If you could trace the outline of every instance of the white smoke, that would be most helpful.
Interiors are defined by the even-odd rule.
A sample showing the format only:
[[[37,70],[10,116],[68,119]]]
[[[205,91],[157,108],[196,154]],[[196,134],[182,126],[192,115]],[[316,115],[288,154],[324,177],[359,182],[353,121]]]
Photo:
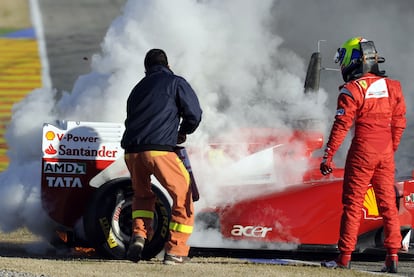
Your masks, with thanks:
[[[414,123],[412,120],[414,111],[411,107],[414,102],[414,85],[412,81],[413,69],[411,63],[414,53],[414,42],[411,38],[412,28],[414,21],[413,13],[414,9],[413,2],[409,0],[393,1],[380,0],[363,2],[356,0],[343,1],[311,0],[306,2],[299,0],[281,0],[275,5],[273,11],[276,24],[272,24],[275,33],[282,35],[285,40],[281,47],[288,48],[305,57],[317,49],[317,40],[327,40],[321,44],[322,61],[325,67],[338,67],[333,61],[334,54],[337,48],[348,39],[355,36],[362,36],[367,39],[373,40],[378,51],[386,60],[385,64],[380,64],[380,68],[385,70],[389,77],[400,80],[404,91],[407,104],[407,129],[404,134],[398,151],[396,155],[396,164],[399,175],[410,175],[414,167],[414,159],[411,151],[412,147]],[[343,82],[339,72],[322,71],[321,85],[328,93],[328,105],[329,113],[323,117],[333,121],[339,85]],[[340,164],[344,161],[349,144],[345,143],[336,158]]]
[[[301,1],[290,1],[208,0],[204,1],[188,0],[174,1],[162,0],[140,1],[128,0],[122,14],[113,21],[102,43],[102,51],[92,58],[91,72],[78,78],[71,92],[62,92],[62,97],[56,100],[59,91],[44,88],[33,91],[28,97],[15,106],[11,123],[7,131],[7,139],[9,146],[10,167],[0,175],[0,188],[1,202],[0,229],[8,231],[25,226],[39,233],[46,220],[41,207],[40,192],[41,154],[41,127],[44,122],[52,123],[59,119],[86,121],[99,121],[122,122],[125,117],[125,103],[131,89],[144,75],[143,60],[146,52],[152,48],[163,48],[168,55],[171,68],[175,73],[186,78],[198,94],[204,113],[200,128],[187,141],[190,146],[205,147],[208,140],[239,127],[265,127],[282,128],[289,127],[296,121],[312,118],[324,122],[333,119],[334,101],[337,89],[328,86],[333,83],[336,87],[340,82],[339,73],[335,73],[334,81],[328,80],[320,86],[334,92],[327,96],[323,89],[319,94],[310,94],[304,97],[303,86],[307,60],[316,47],[316,41],[320,39],[328,40],[323,49],[329,49],[325,61],[330,61],[334,50],[349,37],[360,34],[374,40],[379,51],[383,50],[393,75],[401,79],[407,92],[413,89],[413,85],[408,82],[410,69],[405,61],[407,56],[397,56],[400,51],[412,56],[413,43],[408,39],[402,44],[389,44],[388,40],[399,41],[401,34],[408,33],[413,19],[405,16],[400,22],[397,8],[369,13],[361,8],[361,19],[353,15],[348,18],[341,17],[345,9],[350,13],[356,9],[350,3],[340,4],[343,9],[338,10],[327,1],[310,1],[305,4]],[[219,192],[219,186],[210,194],[211,184],[219,185],[205,169],[205,161],[193,159],[192,164],[201,190],[205,192],[203,203],[209,203],[209,196]],[[389,20],[380,21],[380,17],[389,19],[394,18],[395,27],[388,25]],[[299,167],[295,164],[285,173],[297,172]],[[402,143],[405,150],[409,145],[406,135]],[[387,47],[397,49],[396,53],[390,52]],[[322,18],[326,18],[326,24],[320,24]],[[324,106],[328,99],[331,105]],[[382,24],[380,29],[374,22]],[[359,22],[358,28],[352,26]],[[327,127],[321,130],[326,133]]]
[[[41,152],[41,125],[46,122],[51,123],[60,119],[86,121],[99,121],[122,122],[125,117],[125,102],[133,85],[144,76],[143,61],[145,53],[151,48],[162,48],[167,52],[171,68],[176,74],[184,76],[198,93],[203,110],[203,121],[198,131],[189,138],[189,144],[201,146],[211,137],[220,135],[227,130],[242,126],[269,127],[282,127],[288,122],[321,115],[323,95],[317,99],[312,96],[303,97],[303,79],[306,63],[293,52],[279,47],[284,40],[271,32],[273,1],[199,1],[185,0],[177,2],[164,0],[152,1],[127,1],[123,14],[112,23],[102,44],[102,52],[93,56],[91,72],[78,78],[71,92],[61,92],[62,96],[57,100],[58,91],[45,88],[34,91],[14,107],[11,123],[7,131],[7,139],[9,146],[10,167],[0,175],[0,191],[2,196],[0,222],[1,229],[9,231],[25,225],[35,232],[40,232],[46,221],[41,205],[40,194]],[[194,160],[194,171],[202,173]],[[208,200],[208,194],[202,197]],[[199,182],[202,191],[203,184]]]

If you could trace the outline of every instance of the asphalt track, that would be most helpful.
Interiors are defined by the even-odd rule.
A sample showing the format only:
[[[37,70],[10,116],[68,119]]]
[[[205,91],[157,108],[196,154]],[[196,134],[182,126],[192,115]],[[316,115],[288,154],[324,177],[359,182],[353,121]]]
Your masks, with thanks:
[[[128,1],[122,0],[38,0],[43,20],[44,34],[46,42],[46,49],[49,62],[49,68],[52,86],[60,91],[71,91],[76,80],[79,76],[90,72],[90,57],[95,53],[100,52],[100,45],[108,28],[114,19],[121,14],[122,6]]]
[[[89,59],[91,55],[100,51],[100,44],[110,24],[120,13],[122,6],[127,0],[38,0],[43,20],[43,25],[52,87],[60,90],[71,91],[77,77],[90,71]],[[190,253],[195,256],[222,256],[254,259],[258,262],[269,263],[307,262],[311,264],[318,264],[321,260],[334,258],[337,253],[301,253],[277,251],[258,251],[229,249],[225,250],[215,249],[205,249],[193,248]],[[369,255],[356,255],[352,265],[356,269],[380,274],[380,270],[383,264],[384,253]],[[399,276],[414,276],[414,262],[411,255],[401,255],[401,260],[399,266]]]

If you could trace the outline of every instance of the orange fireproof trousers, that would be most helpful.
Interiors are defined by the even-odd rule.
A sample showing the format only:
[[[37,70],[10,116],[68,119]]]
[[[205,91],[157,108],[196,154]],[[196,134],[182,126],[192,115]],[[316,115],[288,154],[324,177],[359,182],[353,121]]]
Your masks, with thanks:
[[[161,151],[147,151],[138,153],[129,153],[125,155],[125,161],[131,175],[132,185],[134,192],[132,206],[133,228],[133,234],[149,239],[153,236],[152,221],[154,215],[155,201],[155,196],[151,189],[151,175],[154,175],[160,183],[168,192],[173,200],[170,227],[170,237],[165,246],[165,251],[168,253],[181,256],[188,256],[189,248],[187,242],[193,230],[194,220],[194,211],[190,185],[190,179],[189,174],[184,165],[175,152]]]

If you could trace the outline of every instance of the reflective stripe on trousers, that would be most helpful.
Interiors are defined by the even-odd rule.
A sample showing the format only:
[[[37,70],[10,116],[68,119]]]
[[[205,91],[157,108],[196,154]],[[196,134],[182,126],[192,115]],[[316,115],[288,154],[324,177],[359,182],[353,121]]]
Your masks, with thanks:
[[[190,179],[189,174],[182,162],[174,152],[160,151],[147,151],[138,153],[130,153],[125,156],[125,161],[130,172],[131,176],[132,185],[134,192],[132,207],[132,211],[154,211],[155,205],[155,197],[151,189],[151,175],[154,175],[160,183],[169,193],[173,201],[171,212],[170,239],[166,244],[165,250],[169,253],[184,256],[188,255],[189,248],[187,241],[191,234],[194,223],[194,211],[191,193],[189,186]],[[152,234],[150,218],[145,217],[145,213],[140,212],[142,217],[136,217],[133,221],[133,233],[144,236],[149,238]]]

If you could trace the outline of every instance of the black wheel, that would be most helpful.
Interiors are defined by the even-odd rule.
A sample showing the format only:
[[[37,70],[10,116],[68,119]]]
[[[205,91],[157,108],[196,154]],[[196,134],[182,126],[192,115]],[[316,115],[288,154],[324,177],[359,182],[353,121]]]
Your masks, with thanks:
[[[90,204],[84,216],[84,225],[86,238],[96,250],[100,254],[108,258],[121,259],[125,258],[128,245],[132,230],[131,206],[133,193],[130,178],[119,179],[113,180],[105,184],[96,191]],[[151,241],[147,242],[142,254],[142,259],[147,260],[156,256],[163,248],[169,234],[169,226],[171,211],[170,205],[166,197],[157,187],[153,186],[152,188],[157,197],[153,223],[154,235]]]

